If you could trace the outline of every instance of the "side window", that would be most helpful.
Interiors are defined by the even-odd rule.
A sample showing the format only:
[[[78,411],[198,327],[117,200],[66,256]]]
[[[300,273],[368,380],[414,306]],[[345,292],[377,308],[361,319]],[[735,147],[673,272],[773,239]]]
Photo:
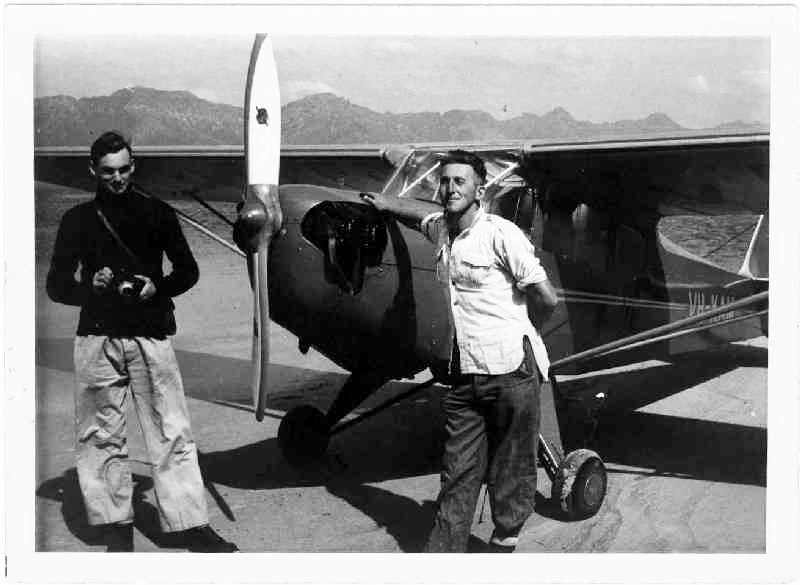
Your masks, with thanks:
[[[614,260],[616,268],[621,271],[636,276],[644,269],[646,257],[645,240],[639,231],[629,226],[620,224],[616,229],[616,236]]]
[[[487,209],[492,213],[501,216],[508,220],[513,222],[527,234],[532,227],[534,214],[533,195],[532,189],[528,187],[511,186],[502,188],[490,198],[491,202]]]
[[[486,194],[490,202],[488,207],[488,211],[493,214],[498,215],[510,221],[515,221],[518,203],[520,196],[517,188],[509,187],[505,187],[498,190],[494,195]]]

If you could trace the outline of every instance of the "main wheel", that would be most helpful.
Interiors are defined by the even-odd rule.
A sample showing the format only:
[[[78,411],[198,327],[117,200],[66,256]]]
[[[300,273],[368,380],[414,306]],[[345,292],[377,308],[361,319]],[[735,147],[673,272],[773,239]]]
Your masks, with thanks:
[[[568,454],[560,465],[552,487],[552,498],[569,519],[583,519],[593,516],[601,507],[606,493],[607,485],[607,473],[603,462],[595,452],[587,449],[579,449]]]
[[[286,414],[280,424],[278,432],[278,444],[285,458],[292,464],[301,464],[320,457],[326,451],[330,437],[330,430],[323,413],[316,408],[309,405],[303,405],[294,408]]]

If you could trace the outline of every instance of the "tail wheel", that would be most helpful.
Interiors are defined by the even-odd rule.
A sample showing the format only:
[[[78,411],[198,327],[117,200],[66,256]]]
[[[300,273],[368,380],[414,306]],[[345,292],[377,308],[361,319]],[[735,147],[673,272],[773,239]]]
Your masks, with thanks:
[[[292,409],[284,417],[279,427],[278,434],[278,444],[284,457],[292,464],[301,464],[321,457],[326,450],[330,439],[330,429],[323,413],[316,408],[309,405],[304,405]]]
[[[602,505],[607,490],[607,473],[603,462],[595,452],[587,449],[579,449],[568,454],[559,466],[552,488],[552,498],[566,516],[571,519],[584,519],[595,515]]]

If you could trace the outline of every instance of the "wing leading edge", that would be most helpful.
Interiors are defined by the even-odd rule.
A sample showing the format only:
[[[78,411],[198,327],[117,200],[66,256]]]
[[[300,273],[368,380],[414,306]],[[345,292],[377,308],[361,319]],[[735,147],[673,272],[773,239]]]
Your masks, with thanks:
[[[243,146],[136,146],[135,153],[137,164],[137,180],[147,191],[164,198],[179,197],[191,191],[209,200],[240,201],[246,180]],[[379,190],[392,170],[383,157],[383,149],[378,146],[347,145],[343,146],[312,146],[286,147],[281,149],[280,184],[308,184],[365,190]],[[36,147],[34,155],[34,179],[86,190],[94,190],[94,183],[87,171],[88,147]]]

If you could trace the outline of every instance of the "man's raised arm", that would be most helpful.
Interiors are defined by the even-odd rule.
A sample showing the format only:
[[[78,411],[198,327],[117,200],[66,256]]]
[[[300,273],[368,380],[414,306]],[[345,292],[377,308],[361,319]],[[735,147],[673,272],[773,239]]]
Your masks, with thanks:
[[[378,210],[392,215],[409,227],[419,230],[421,221],[430,214],[442,211],[442,206],[436,203],[408,198],[402,198],[370,192],[362,192],[360,196],[362,200],[376,208]]]

